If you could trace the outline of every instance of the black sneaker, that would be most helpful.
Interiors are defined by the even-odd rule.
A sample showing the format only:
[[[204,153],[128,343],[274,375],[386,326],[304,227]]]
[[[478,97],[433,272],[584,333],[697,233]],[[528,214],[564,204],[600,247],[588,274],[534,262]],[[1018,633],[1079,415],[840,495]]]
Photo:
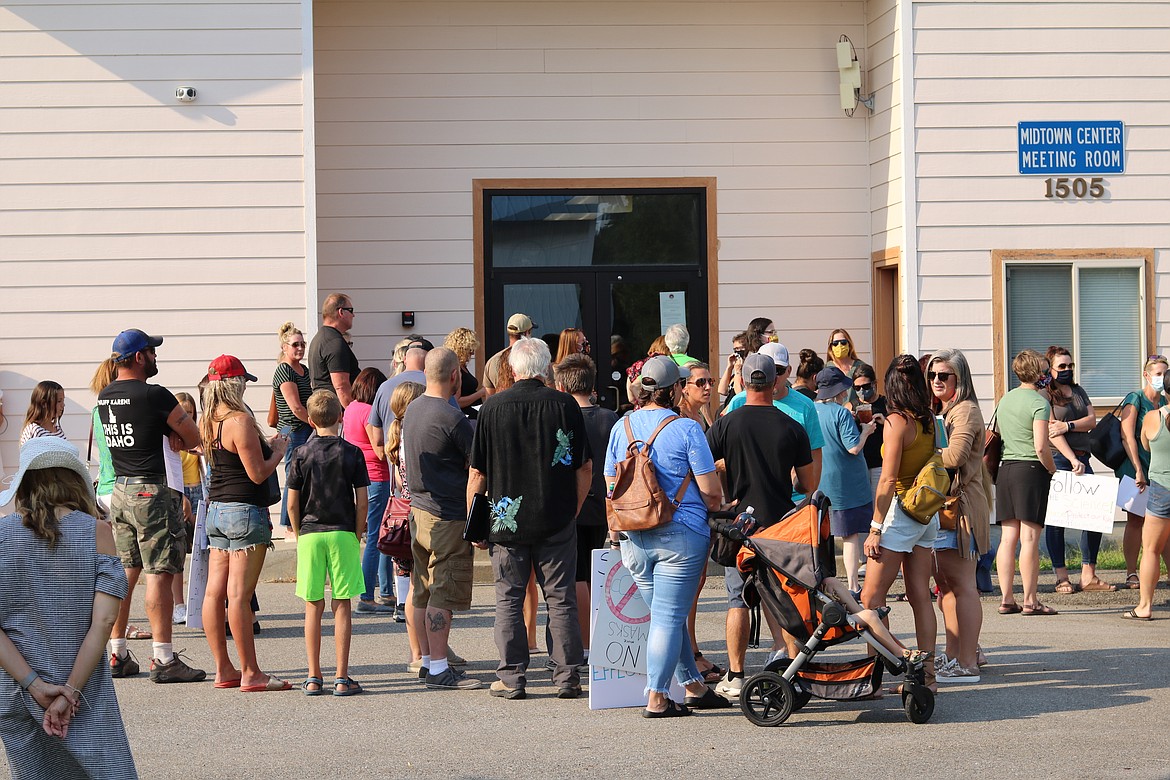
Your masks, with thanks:
[[[464,690],[473,690],[482,687],[482,680],[467,677],[462,671],[450,667],[440,674],[426,674],[426,688],[431,689]]]
[[[429,668],[425,666],[421,666],[419,670],[418,678],[425,682],[429,674]]]
[[[205,680],[207,674],[204,670],[192,668],[181,659],[180,653],[176,652],[172,661],[166,664],[157,659],[151,658],[150,681],[157,683],[174,683],[197,682]]]
[[[110,660],[111,674],[112,678],[122,678],[133,677],[140,673],[140,666],[128,649],[124,658],[120,658],[116,655],[112,655]]]
[[[560,687],[557,694],[557,699],[575,699],[580,697],[582,693],[582,687],[578,684],[576,685],[565,685]]]
[[[396,605],[395,617],[394,619],[396,623],[406,623],[406,605],[401,603]]]

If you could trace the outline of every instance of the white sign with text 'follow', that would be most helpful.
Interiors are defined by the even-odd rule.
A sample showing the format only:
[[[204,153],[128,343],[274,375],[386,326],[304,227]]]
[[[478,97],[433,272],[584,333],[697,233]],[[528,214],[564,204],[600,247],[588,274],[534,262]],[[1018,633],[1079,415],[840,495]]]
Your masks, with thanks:
[[[1119,485],[1119,480],[1113,476],[1093,475],[1076,476],[1070,471],[1058,471],[1051,478],[1045,524],[1062,527],[1111,534],[1112,530]]]

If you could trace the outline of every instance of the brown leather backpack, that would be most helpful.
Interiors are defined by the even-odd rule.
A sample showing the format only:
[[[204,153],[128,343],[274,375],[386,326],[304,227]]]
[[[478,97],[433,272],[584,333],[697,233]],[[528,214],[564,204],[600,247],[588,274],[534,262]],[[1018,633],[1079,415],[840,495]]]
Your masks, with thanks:
[[[650,457],[652,445],[657,436],[667,425],[681,417],[674,415],[662,421],[645,442],[634,438],[628,415],[624,421],[628,444],[626,458],[616,464],[613,488],[611,492],[609,526],[612,531],[645,531],[664,525],[672,521],[674,511],[680,505],[694,475],[689,471],[676,496],[672,499],[662,490],[657,479],[655,467]]]

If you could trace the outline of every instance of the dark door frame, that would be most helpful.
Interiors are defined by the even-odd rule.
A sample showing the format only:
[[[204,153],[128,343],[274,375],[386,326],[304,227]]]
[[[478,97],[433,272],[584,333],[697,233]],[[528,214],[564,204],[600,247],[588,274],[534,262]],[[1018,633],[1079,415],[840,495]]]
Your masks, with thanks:
[[[719,328],[717,203],[716,199],[717,181],[715,177],[675,177],[669,178],[481,179],[472,180],[473,216],[473,271],[474,319],[476,331],[487,339],[487,277],[485,271],[484,191],[496,190],[606,190],[698,188],[705,190],[706,215],[706,267],[700,269],[707,282],[707,361],[715,369],[719,363]],[[481,343],[476,356],[476,365],[482,370],[487,354],[485,344]],[[606,269],[592,268],[593,272]],[[653,269],[641,268],[637,272]]]

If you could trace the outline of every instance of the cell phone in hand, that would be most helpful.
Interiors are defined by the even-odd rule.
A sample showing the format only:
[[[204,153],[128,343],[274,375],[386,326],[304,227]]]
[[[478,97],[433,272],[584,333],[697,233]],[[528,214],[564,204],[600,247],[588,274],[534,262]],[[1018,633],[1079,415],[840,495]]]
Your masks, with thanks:
[[[285,425],[280,427],[278,431],[279,435],[285,438],[290,438],[292,429],[291,425]]]

